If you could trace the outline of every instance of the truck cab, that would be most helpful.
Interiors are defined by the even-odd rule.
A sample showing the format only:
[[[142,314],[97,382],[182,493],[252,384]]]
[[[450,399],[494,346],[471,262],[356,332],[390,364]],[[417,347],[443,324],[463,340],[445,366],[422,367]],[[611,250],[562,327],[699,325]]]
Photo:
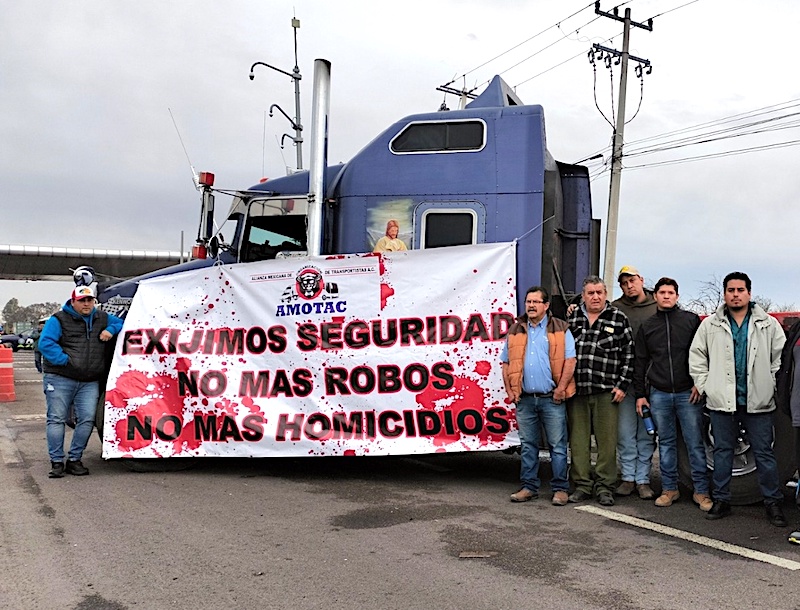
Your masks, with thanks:
[[[327,167],[324,173],[324,196],[322,218],[322,254],[373,252],[391,221],[397,228],[397,237],[408,250],[459,245],[516,241],[518,250],[517,286],[521,295],[529,285],[545,285],[554,296],[553,309],[560,314],[569,298],[580,291],[583,278],[599,269],[599,223],[593,219],[587,168],[555,161],[547,149],[543,107],[524,104],[498,75],[481,95],[463,109],[410,115],[389,126],[346,163]],[[203,227],[213,227],[214,197],[221,192],[201,182],[203,196],[198,259],[104,288],[98,300],[114,313],[124,315],[140,279],[221,263],[242,263],[306,254],[309,171],[262,182],[233,194],[226,221],[218,235],[203,237]]]

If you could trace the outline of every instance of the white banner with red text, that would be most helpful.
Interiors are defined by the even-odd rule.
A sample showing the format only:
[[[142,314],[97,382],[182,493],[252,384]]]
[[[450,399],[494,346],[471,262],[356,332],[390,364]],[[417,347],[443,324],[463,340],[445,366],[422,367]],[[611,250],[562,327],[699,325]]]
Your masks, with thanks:
[[[390,253],[283,259],[207,268],[141,281],[118,341],[106,389],[103,458],[130,457],[392,455],[503,449],[519,444],[513,406],[507,406],[498,355],[516,310],[515,244],[504,243]]]

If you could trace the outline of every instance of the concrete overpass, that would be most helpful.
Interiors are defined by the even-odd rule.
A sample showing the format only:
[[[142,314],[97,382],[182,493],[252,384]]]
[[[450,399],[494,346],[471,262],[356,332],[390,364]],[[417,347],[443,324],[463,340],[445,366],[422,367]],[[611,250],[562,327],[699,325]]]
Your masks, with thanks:
[[[189,252],[169,251],[93,249],[24,245],[0,245],[0,280],[44,280],[59,281],[72,280],[72,270],[82,265],[93,266],[100,278],[119,279],[137,276],[188,260],[190,256]]]

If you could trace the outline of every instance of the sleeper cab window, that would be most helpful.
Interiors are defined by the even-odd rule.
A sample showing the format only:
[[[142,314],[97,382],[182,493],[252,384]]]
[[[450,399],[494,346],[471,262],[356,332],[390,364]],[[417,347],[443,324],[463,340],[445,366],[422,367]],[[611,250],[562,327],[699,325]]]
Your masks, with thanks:
[[[486,124],[480,120],[464,120],[462,121],[442,121],[409,123],[390,143],[390,150],[396,154],[478,151],[484,147],[486,138]]]

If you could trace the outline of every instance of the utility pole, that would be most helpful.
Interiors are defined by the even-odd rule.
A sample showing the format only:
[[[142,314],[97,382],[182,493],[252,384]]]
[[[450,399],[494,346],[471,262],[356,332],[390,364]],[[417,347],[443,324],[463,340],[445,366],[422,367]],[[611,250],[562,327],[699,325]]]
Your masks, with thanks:
[[[630,8],[626,8],[624,17],[620,17],[616,6],[611,13],[600,11],[600,1],[595,2],[595,13],[618,21],[622,21],[624,25],[623,34],[623,47],[622,52],[595,44],[593,48],[619,58],[617,63],[621,63],[618,110],[614,132],[612,155],[612,165],[610,183],[604,264],[604,274],[603,279],[611,292],[615,281],[615,266],[616,244],[622,163],[623,141],[625,121],[625,110],[627,87],[627,76],[629,59],[636,61],[650,69],[650,61],[628,55],[629,51],[630,27],[635,26],[652,32],[652,18],[645,24],[632,21]]]

